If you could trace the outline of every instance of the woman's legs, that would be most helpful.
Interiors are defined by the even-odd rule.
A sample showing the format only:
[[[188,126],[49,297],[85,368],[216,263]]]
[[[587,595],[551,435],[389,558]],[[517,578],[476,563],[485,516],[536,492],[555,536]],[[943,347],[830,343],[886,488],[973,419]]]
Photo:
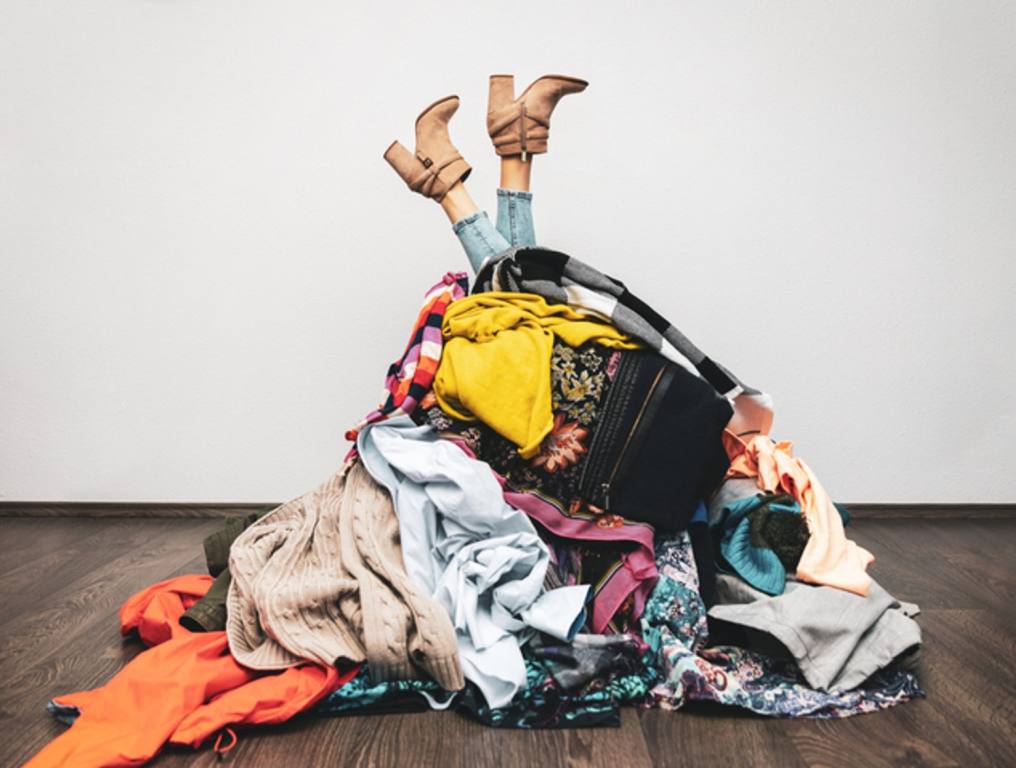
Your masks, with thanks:
[[[583,91],[589,84],[583,79],[558,75],[546,75],[533,82],[516,97],[514,77],[508,74],[497,74],[490,77],[487,125],[496,153],[501,157],[501,172],[500,187],[497,192],[498,206],[497,229],[512,246],[535,246],[530,187],[533,156],[547,151],[551,115],[562,96]]]
[[[532,194],[529,190],[532,165],[532,155],[524,163],[518,155],[501,157],[500,186],[497,191],[497,212],[496,227],[492,225],[486,213],[479,208],[468,192],[463,182],[454,183],[441,201],[441,206],[453,225],[453,230],[463,246],[474,272],[478,273],[487,260],[513,246],[535,246],[535,238],[532,213]]]
[[[475,273],[479,272],[483,264],[490,258],[508,249],[511,245],[491,223],[486,213],[479,209],[466,189],[464,183],[460,181],[452,186],[441,201],[441,206],[452,223],[454,232],[458,238]]]
[[[453,225],[460,220],[465,218],[480,210],[466,188],[464,182],[458,181],[451,186],[439,203]]]
[[[433,103],[418,115],[415,126],[416,150],[413,154],[396,140],[383,155],[411,190],[438,201],[450,220],[474,270],[478,271],[488,259],[513,246],[535,246],[530,186],[533,155],[546,152],[551,113],[562,96],[584,90],[588,83],[581,79],[555,75],[542,76],[515,98],[514,81],[512,75],[495,75],[491,77],[487,125],[497,154],[501,157],[500,182],[496,228],[474,202],[463,184],[471,169],[450,140],[448,124],[460,104],[457,96],[448,96]]]
[[[497,191],[497,212],[496,229],[511,246],[532,246],[536,244],[532,213],[532,194],[530,190],[531,173],[533,156],[528,156],[526,161],[522,160],[520,155],[502,156],[501,161],[500,185]]]
[[[500,173],[500,188],[508,190],[529,191],[530,186],[533,155],[528,156],[526,161],[522,161],[520,155],[501,156]]]

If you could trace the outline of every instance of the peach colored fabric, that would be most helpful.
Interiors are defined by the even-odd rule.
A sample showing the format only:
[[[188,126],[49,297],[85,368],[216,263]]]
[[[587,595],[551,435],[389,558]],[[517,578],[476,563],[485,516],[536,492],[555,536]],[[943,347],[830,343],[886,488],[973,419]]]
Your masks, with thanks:
[[[727,430],[723,434],[724,445],[731,463],[726,476],[756,478],[759,488],[769,492],[783,491],[790,494],[799,504],[809,529],[809,538],[797,568],[796,576],[801,581],[838,588],[867,597],[871,580],[865,569],[875,559],[872,554],[846,538],[841,518],[827,493],[805,462],[793,455],[791,442],[774,442],[769,436],[757,435],[745,441]]]

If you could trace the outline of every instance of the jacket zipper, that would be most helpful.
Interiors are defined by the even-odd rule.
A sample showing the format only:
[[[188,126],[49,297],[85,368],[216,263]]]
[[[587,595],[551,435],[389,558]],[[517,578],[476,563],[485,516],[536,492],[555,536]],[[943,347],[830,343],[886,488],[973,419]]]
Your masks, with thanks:
[[[604,502],[604,509],[609,512],[611,487],[622,467],[626,465],[625,459],[635,438],[639,434],[644,416],[655,396],[659,384],[666,370],[666,366],[658,371],[642,404],[635,418],[612,470],[606,482],[601,483],[600,487]]]

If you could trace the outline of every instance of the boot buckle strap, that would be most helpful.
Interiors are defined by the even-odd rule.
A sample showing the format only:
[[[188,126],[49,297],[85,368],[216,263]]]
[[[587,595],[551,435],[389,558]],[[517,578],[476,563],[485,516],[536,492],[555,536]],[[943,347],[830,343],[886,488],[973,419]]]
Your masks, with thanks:
[[[435,163],[432,159],[418,151],[416,151],[417,158],[423,166],[423,171],[409,187],[415,191],[422,191],[426,194],[430,194],[437,183],[441,180],[439,176],[441,171],[454,162],[461,159],[460,153],[455,153],[449,156],[440,163]]]

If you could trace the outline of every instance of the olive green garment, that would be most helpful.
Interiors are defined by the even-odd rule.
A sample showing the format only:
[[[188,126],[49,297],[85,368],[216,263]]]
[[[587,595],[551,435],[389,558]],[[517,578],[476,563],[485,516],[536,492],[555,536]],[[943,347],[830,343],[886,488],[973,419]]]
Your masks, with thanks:
[[[196,632],[223,631],[226,625],[226,600],[231,581],[229,569],[229,557],[231,544],[244,530],[272,510],[266,510],[241,517],[228,518],[223,529],[208,536],[204,541],[204,549],[208,571],[215,579],[205,596],[188,609],[180,618],[180,624],[187,629]]]

